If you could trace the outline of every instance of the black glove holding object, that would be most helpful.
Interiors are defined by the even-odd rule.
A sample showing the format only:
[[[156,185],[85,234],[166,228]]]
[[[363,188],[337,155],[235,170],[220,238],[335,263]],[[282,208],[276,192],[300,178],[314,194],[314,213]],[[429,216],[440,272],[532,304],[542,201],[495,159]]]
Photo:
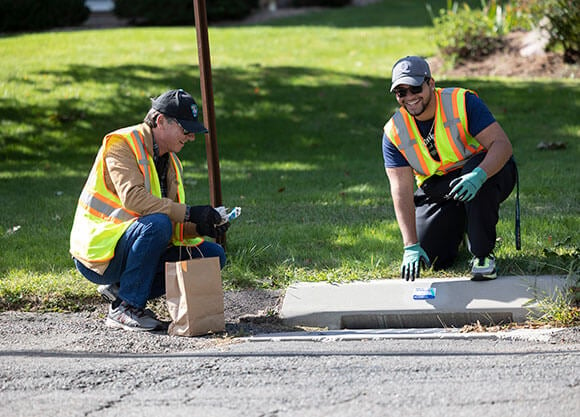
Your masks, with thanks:
[[[186,212],[186,217],[185,221],[195,223],[197,232],[203,236],[208,236],[214,238],[221,236],[226,232],[230,224],[229,222],[219,225],[222,221],[221,215],[212,207],[208,205],[203,206],[188,206]]]

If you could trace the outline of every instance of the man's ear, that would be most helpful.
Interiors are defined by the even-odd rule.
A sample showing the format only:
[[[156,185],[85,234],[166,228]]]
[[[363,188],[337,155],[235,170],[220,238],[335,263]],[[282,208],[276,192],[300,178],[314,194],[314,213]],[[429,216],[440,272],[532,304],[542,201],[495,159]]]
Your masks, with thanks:
[[[156,122],[158,126],[162,126],[166,125],[168,121],[164,114],[160,113],[157,117]]]

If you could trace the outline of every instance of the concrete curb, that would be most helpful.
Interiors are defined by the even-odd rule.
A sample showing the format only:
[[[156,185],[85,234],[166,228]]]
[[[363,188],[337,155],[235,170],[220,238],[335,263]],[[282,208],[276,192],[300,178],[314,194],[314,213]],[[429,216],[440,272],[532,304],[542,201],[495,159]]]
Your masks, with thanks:
[[[410,283],[399,279],[356,282],[342,284],[322,283],[297,283],[287,289],[280,313],[281,318],[286,325],[336,329],[430,328],[459,327],[479,321],[484,326],[512,322],[520,323],[526,321],[530,314],[537,314],[537,305],[533,300],[554,296],[566,286],[566,276],[508,276],[485,282],[475,282],[467,278],[423,278]],[[427,295],[433,298],[418,299]]]
[[[533,329],[518,329],[490,332],[462,332],[458,329],[426,328],[419,329],[379,329],[357,330],[340,330],[305,332],[289,332],[265,334],[259,334],[241,339],[250,342],[283,342],[294,341],[327,342],[396,339],[410,340],[415,339],[427,340],[434,339],[438,340],[447,339],[496,339],[537,341],[548,342],[559,332],[563,330],[559,328]]]

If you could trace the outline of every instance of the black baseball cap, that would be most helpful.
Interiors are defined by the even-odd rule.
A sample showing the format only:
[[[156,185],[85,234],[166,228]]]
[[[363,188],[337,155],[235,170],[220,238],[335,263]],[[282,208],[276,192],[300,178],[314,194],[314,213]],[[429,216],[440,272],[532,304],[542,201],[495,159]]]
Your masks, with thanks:
[[[152,100],[152,108],[169,117],[176,119],[179,124],[186,130],[191,133],[207,133],[208,131],[204,125],[198,121],[198,107],[192,96],[188,93],[181,89],[175,89],[166,92]]]

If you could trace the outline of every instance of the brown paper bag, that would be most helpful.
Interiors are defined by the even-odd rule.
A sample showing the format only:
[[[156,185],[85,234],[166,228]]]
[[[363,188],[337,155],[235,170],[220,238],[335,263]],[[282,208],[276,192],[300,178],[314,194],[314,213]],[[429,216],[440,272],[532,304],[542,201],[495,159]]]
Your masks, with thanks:
[[[176,336],[193,336],[206,334],[212,332],[225,331],[224,301],[219,258],[215,257],[207,257],[166,263],[166,299],[168,311],[172,321],[168,329],[168,334]]]

